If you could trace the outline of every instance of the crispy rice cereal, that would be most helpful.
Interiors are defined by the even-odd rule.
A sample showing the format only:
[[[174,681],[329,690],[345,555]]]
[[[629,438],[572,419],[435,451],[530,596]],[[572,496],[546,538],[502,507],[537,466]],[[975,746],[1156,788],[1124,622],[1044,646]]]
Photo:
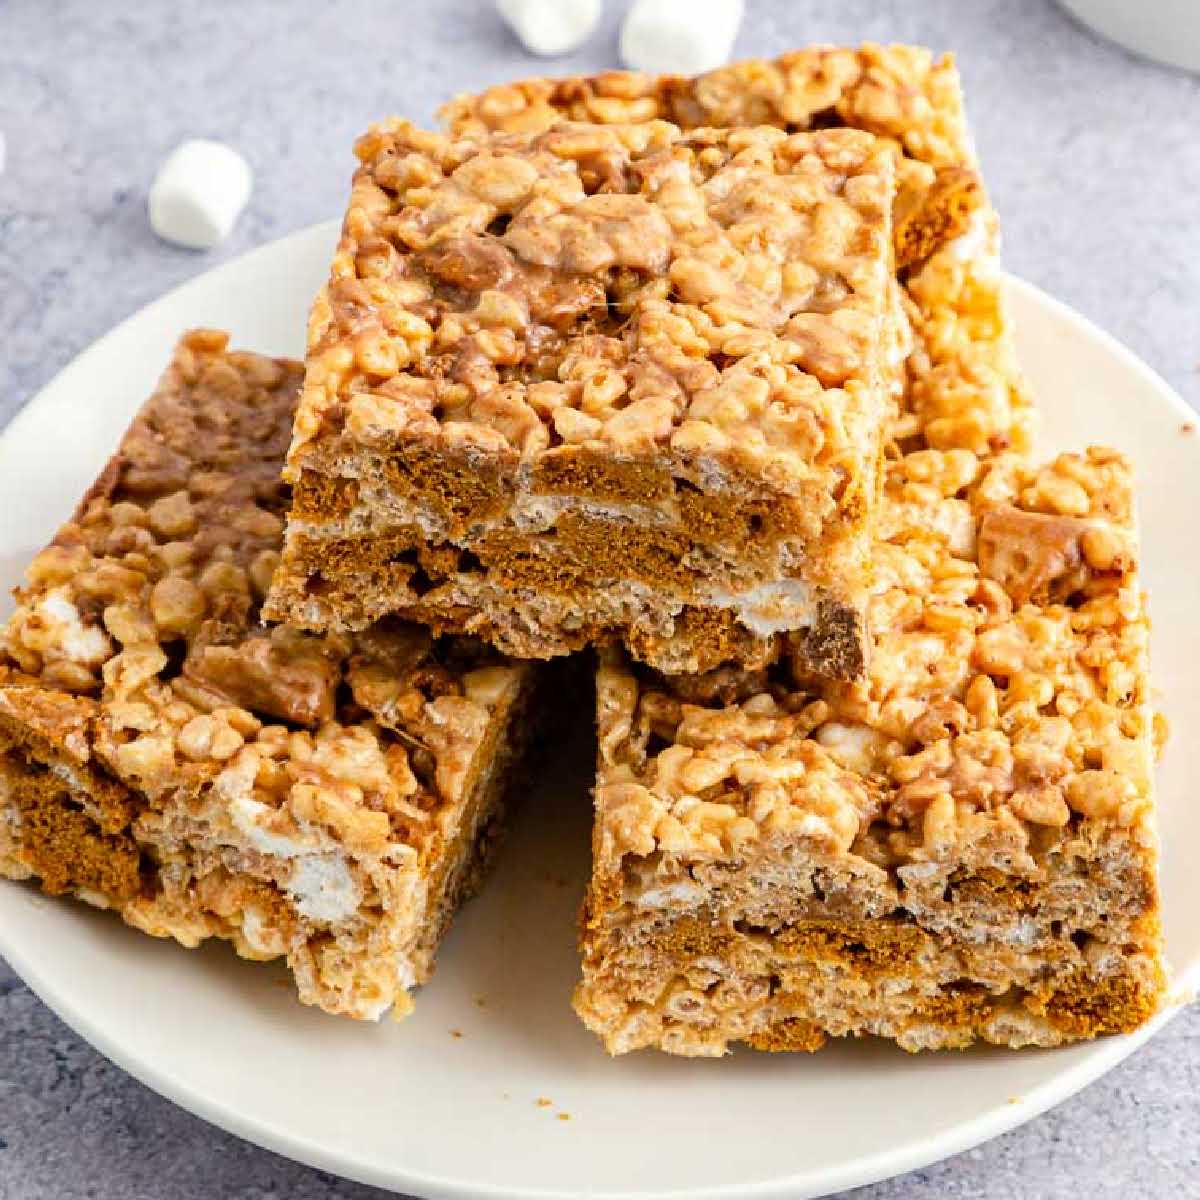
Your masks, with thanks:
[[[977,455],[1029,446],[1029,402],[1013,360],[1001,304],[996,253],[997,229],[970,142],[958,74],[951,55],[936,59],[925,47],[867,44],[858,49],[815,45],[773,59],[738,62],[696,78],[615,71],[592,77],[526,80],[455,98],[441,110],[447,129],[461,137],[496,131],[535,131],[566,118],[602,123],[667,119],[685,128],[773,124],[790,132],[838,126],[866,130],[890,145],[896,154],[898,187],[893,223],[897,266],[916,340],[895,437],[900,440],[919,434],[938,449],[967,448]]]
[[[665,119],[684,128],[772,125],[792,131],[835,125],[864,129],[897,149],[899,182],[895,231],[898,267],[920,262],[946,240],[966,231],[971,213],[985,202],[970,146],[956,70],[950,55],[935,61],[928,50],[916,46],[867,44],[858,49],[816,46],[789,52],[776,59],[741,61],[695,78],[614,71],[591,77],[537,78],[495,86],[478,95],[460,95],[442,109],[443,122],[457,135],[475,135],[496,130],[532,132],[565,118],[602,124],[620,124]]]

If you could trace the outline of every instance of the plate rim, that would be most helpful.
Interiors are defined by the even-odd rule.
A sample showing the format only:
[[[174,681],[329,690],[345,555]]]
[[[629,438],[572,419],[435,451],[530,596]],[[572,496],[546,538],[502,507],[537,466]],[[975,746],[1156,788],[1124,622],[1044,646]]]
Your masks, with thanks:
[[[440,1200],[571,1200],[583,1194],[602,1200],[723,1200],[736,1196],[752,1200],[798,1200],[867,1185],[898,1176],[964,1152],[1036,1118],[1109,1072],[1157,1033],[1185,1007],[1188,987],[1200,985],[1200,960],[1173,977],[1169,1005],[1144,1026],[1130,1034],[1096,1041],[1082,1060],[1059,1071],[1015,1101],[1005,1102],[944,1130],[801,1176],[794,1174],[749,1183],[615,1192],[538,1186],[517,1190],[505,1184],[470,1182],[405,1167],[402,1162],[383,1167],[289,1132],[287,1128],[210,1098],[113,1037],[86,1010],[44,977],[37,964],[0,926],[0,951],[20,978],[58,1018],[123,1071],[178,1106],[230,1134],[298,1162],[363,1184]],[[71,385],[71,375],[85,373],[104,345],[146,319],[151,309],[174,302],[203,280],[210,287],[217,276],[248,270],[256,258],[286,253],[287,247],[334,234],[341,223],[336,219],[315,223],[204,270],[153,299],[88,344],[27,399],[0,434],[0,457],[23,431],[44,394]],[[1197,414],[1156,370],[1086,316],[1026,280],[1004,272],[1006,290],[1034,306],[1049,310],[1078,334],[1097,344],[1162,397],[1183,421],[1196,421]]]
[[[805,1179],[794,1175],[748,1183],[682,1188],[623,1191],[534,1187],[516,1190],[505,1185],[469,1183],[413,1171],[403,1166],[380,1168],[351,1160],[259,1118],[244,1116],[189,1089],[136,1054],[128,1053],[81,1009],[71,1008],[41,977],[31,959],[10,953],[0,930],[0,952],[35,995],[71,1029],[127,1074],[179,1107],[227,1133],[296,1162],[362,1184],[430,1200],[576,1200],[585,1195],[591,1200],[760,1200],[813,1200],[891,1179],[948,1159],[1000,1136],[1048,1112],[1115,1068],[1176,1017],[1188,1004],[1180,997],[1194,977],[1200,980],[1200,966],[1172,980],[1171,998],[1161,1012],[1133,1033],[1097,1040],[1089,1056],[1018,1097],[951,1128],[829,1169]]]

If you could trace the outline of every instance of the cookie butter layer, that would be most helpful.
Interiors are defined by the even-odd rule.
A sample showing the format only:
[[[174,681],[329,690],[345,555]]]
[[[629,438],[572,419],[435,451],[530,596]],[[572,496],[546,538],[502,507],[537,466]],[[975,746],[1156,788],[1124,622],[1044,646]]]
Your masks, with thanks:
[[[15,613],[0,636],[0,872],[116,911],[136,928],[192,946],[209,937],[226,938],[247,959],[286,958],[302,1001],[362,1019],[408,1008],[408,989],[428,979],[441,935],[478,871],[526,733],[532,672],[467,639],[437,641],[413,625],[381,624],[355,635],[322,637],[259,623],[259,608],[279,556],[287,494],[279,479],[301,377],[300,364],[227,351],[224,334],[199,331],[185,336],[167,373],[70,521],[29,567]]]
[[[558,611],[586,613],[599,638],[619,638],[672,669],[695,669],[722,661],[679,617],[691,608],[730,615],[758,658],[769,649],[773,629],[809,625],[821,612],[834,607],[848,636],[838,673],[861,671],[864,558],[877,491],[882,428],[907,344],[906,322],[892,281],[891,213],[895,156],[877,139],[856,130],[787,135],[773,128],[684,132],[662,121],[610,127],[567,122],[531,133],[454,139],[395,121],[376,127],[356,147],[361,163],[328,287],[312,310],[305,382],[287,471],[296,491],[283,565],[267,611],[317,628],[355,628],[365,610],[411,612],[411,589],[393,598],[376,588],[353,613],[338,601],[346,590],[370,585],[370,569],[351,582],[342,569],[313,570],[326,540],[352,575],[355,543],[419,535],[437,548],[462,552],[445,583],[423,586],[420,609],[444,626],[481,632],[506,649],[536,657],[570,650],[576,642],[560,632]],[[793,580],[802,602],[761,616],[761,586]],[[527,614],[522,626],[508,620],[515,603]]]
[[[719,1054],[737,1040],[768,1050],[816,1049],[828,1035],[876,1033],[915,1049],[963,1046],[976,1038],[1007,1045],[1046,1045],[1132,1029],[1155,1012],[1163,991],[1152,787],[1153,727],[1148,705],[1147,626],[1138,580],[1127,463],[1109,450],[1062,456],[1040,471],[1004,454],[981,466],[968,451],[924,448],[895,461],[889,469],[868,676],[851,684],[820,683],[796,663],[668,679],[609,651],[598,676],[599,757],[593,874],[582,927],[584,973],[574,1001],[580,1015],[614,1053],[651,1046],[682,1054]]]

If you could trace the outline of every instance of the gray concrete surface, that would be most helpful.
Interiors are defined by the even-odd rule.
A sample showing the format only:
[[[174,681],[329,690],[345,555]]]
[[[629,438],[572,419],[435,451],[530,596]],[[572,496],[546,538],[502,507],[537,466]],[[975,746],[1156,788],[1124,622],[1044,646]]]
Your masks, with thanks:
[[[0,0],[0,127],[8,137],[8,168],[0,178],[0,425],[94,338],[168,288],[248,248],[341,211],[353,138],[372,118],[395,111],[426,120],[442,95],[540,69],[506,33],[486,3],[471,0],[207,1]],[[1092,37],[1044,0],[750,0],[737,54],[765,54],[812,40],[914,40],[959,52],[980,151],[1006,230],[1008,266],[1087,314],[1150,362],[1197,408],[1200,394],[1200,80],[1146,64]],[[215,1130],[132,1081],[61,1025],[0,961],[0,1200],[211,1200],[215,1197],[365,1200],[380,1193],[295,1165]],[[855,1193],[862,1200],[1200,1197],[1200,1011],[1194,1007],[1108,1077],[1036,1122],[943,1164]],[[254,199],[228,244],[207,255],[173,249],[154,239],[145,218],[145,192],[159,159],[188,135],[225,138],[245,152],[258,173]],[[585,49],[551,67],[559,72],[615,66],[616,27],[625,0],[609,0],[604,28]]]

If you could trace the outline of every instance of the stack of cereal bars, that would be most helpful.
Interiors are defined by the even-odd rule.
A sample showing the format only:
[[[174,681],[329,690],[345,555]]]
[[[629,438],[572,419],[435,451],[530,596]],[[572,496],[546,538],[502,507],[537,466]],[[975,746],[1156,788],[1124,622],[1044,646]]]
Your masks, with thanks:
[[[990,1043],[1043,1046],[1135,1028],[1162,1002],[1147,643],[1128,463],[1102,447],[1030,462],[1031,406],[1013,357],[997,256],[997,226],[970,145],[955,66],[916,47],[812,48],[687,79],[625,73],[504,85],[446,105],[442,133],[390,119],[366,133],[330,278],[312,307],[304,366],[228,350],[223,334],[193,331],[74,518],[33,562],[0,646],[0,870],[117,910],[130,925],[192,945],[216,935],[248,958],[286,957],[303,1001],[361,1018],[406,1008],[460,899],[476,881],[531,727],[546,660],[592,647],[598,742],[592,871],[580,924],[583,967],[574,1007],[607,1048],[718,1056],[738,1041],[765,1050],[816,1050],[830,1035],[880,1034],[911,1050]]]

